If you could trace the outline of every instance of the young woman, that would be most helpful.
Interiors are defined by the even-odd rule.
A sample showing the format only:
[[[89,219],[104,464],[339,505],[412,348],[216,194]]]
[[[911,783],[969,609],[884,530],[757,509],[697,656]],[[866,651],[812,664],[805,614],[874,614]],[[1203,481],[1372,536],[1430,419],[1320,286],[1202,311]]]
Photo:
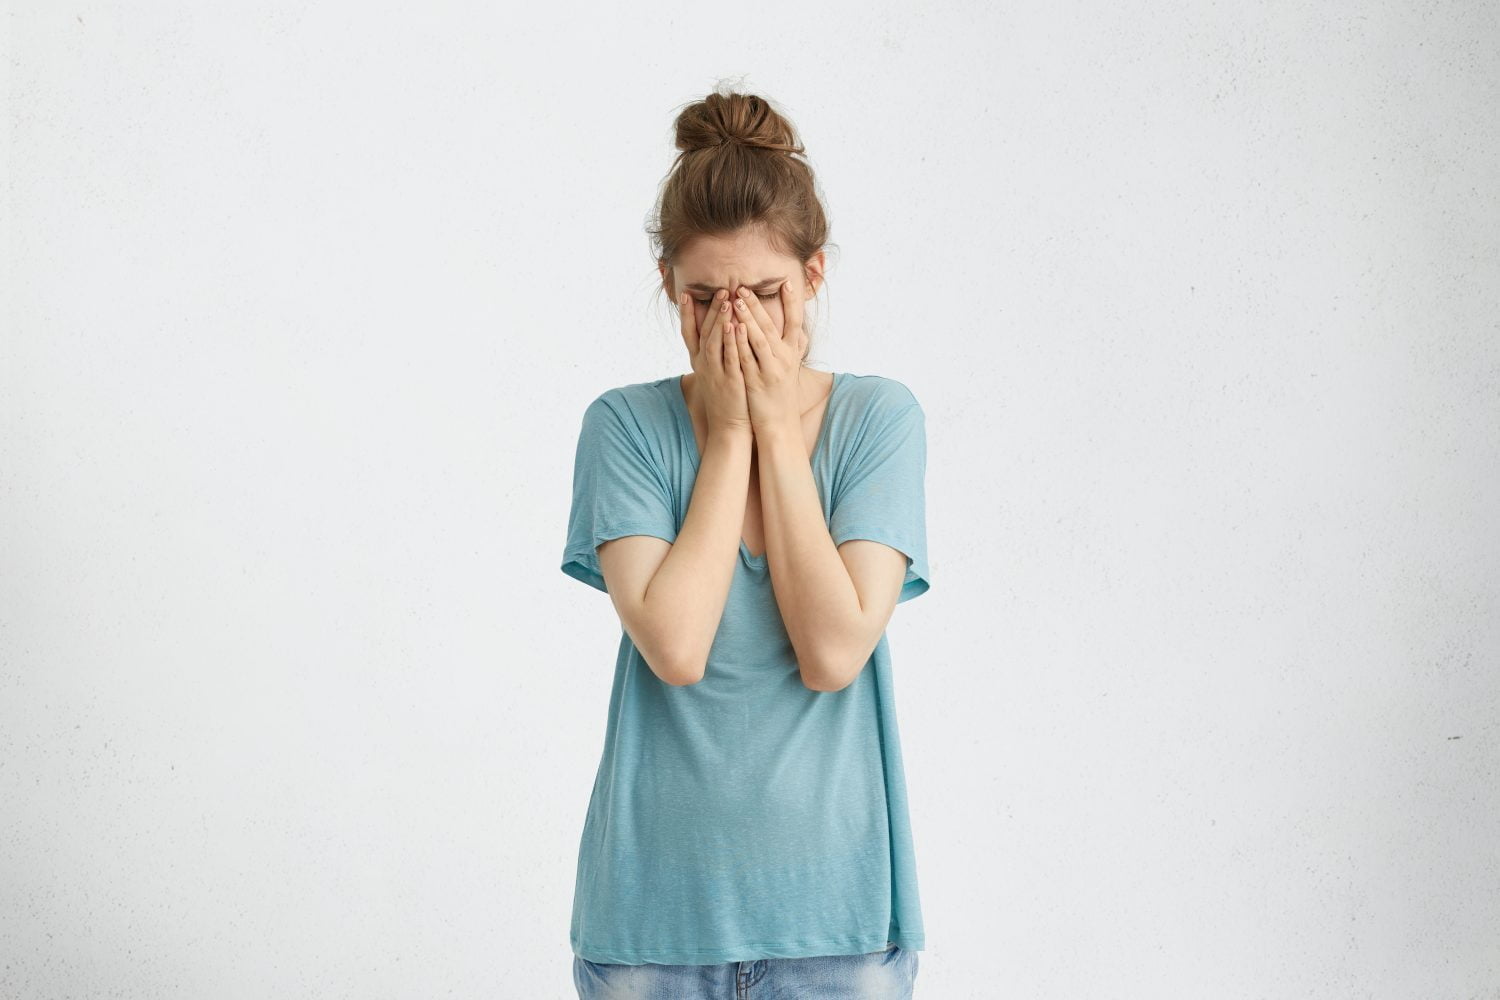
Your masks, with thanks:
[[[794,128],[761,97],[717,91],[682,110],[675,123],[679,155],[661,193],[652,235],[664,290],[676,302],[692,373],[608,389],[585,408],[577,448],[563,572],[609,595],[622,624],[604,746],[580,842],[571,931],[579,998],[910,998],[924,936],[885,628],[897,604],[927,591],[924,415],[912,393],[897,379],[809,369],[803,306],[822,284],[828,225]]]

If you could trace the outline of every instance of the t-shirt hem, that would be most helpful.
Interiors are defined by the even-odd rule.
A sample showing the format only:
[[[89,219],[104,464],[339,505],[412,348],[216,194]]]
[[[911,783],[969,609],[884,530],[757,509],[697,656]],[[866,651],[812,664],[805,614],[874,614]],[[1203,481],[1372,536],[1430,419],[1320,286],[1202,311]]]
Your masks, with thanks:
[[[618,949],[571,942],[574,954],[587,961],[602,964],[642,965],[647,964],[682,965],[702,965],[775,958],[795,958],[866,954],[884,950],[891,942],[908,951],[920,951],[925,949],[925,935],[908,933],[869,935],[862,938],[836,938],[817,941],[782,942],[707,949]]]
[[[669,542],[675,542],[677,532],[674,527],[657,522],[641,521],[626,521],[616,523],[595,531],[590,542],[569,546],[560,567],[563,573],[600,591],[608,593],[606,583],[598,565],[597,547],[607,541],[633,535],[647,535],[660,538]]]
[[[923,546],[877,526],[839,525],[830,534],[836,547],[847,541],[859,539],[875,541],[897,550],[905,555],[908,564],[904,586],[904,597],[914,597],[926,591],[930,583],[930,572]]]

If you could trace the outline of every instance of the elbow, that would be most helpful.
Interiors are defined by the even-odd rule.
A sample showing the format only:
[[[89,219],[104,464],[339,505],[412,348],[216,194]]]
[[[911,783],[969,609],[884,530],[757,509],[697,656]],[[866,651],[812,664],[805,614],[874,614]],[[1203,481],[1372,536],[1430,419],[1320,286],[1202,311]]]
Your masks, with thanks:
[[[696,672],[680,671],[667,676],[662,676],[662,681],[670,686],[682,687],[692,685],[701,681],[705,677],[705,672],[700,670]]]
[[[855,682],[868,664],[873,650],[874,643],[864,644],[863,640],[854,640],[859,643],[857,651],[849,644],[834,649],[826,646],[805,657],[798,656],[799,671],[804,686],[811,690],[828,693],[841,691]]]
[[[841,662],[833,666],[825,662],[810,665],[799,661],[799,673],[804,686],[811,690],[823,693],[831,693],[840,691],[849,686],[858,675],[858,671],[851,672]]]
[[[625,628],[637,652],[650,671],[668,686],[687,686],[701,681],[705,674],[707,655],[698,651],[684,648],[682,644],[668,641],[668,637],[656,633],[648,628],[640,627],[640,619],[636,619],[637,628]]]
[[[706,674],[706,656],[699,655],[686,651],[665,654],[660,661],[664,664],[663,669],[656,671],[663,682],[671,686],[689,686],[700,682]]]

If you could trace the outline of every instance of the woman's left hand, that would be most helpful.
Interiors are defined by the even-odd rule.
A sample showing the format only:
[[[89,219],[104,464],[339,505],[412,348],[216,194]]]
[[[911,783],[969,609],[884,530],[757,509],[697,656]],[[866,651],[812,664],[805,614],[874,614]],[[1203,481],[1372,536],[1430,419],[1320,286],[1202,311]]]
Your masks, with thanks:
[[[752,428],[801,427],[799,376],[807,341],[803,326],[802,300],[789,281],[784,281],[779,290],[784,320],[779,331],[753,291],[742,287],[734,297],[733,314],[740,364],[745,384]]]

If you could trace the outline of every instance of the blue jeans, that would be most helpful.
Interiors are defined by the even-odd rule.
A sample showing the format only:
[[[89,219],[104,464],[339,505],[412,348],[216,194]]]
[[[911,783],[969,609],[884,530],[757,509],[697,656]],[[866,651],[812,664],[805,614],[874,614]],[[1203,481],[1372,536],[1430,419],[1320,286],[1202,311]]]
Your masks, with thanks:
[[[891,943],[885,950],[866,954],[766,959],[706,965],[632,965],[595,963],[574,955],[573,976],[580,1000],[911,1000],[918,968],[918,954]]]

